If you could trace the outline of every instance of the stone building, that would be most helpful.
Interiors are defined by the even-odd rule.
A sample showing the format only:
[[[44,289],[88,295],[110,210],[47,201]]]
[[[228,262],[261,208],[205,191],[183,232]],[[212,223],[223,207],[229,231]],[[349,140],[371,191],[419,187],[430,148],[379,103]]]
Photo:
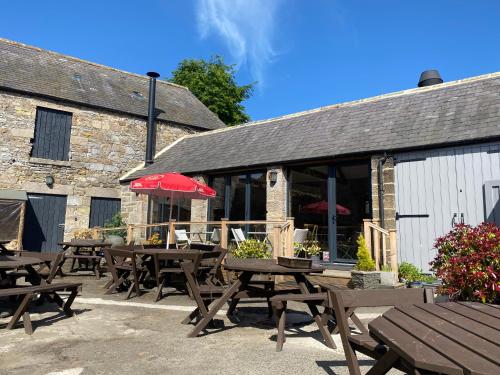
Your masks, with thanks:
[[[0,169],[1,173],[0,190],[25,190],[28,194],[23,240],[25,248],[48,251],[57,249],[57,242],[72,237],[73,230],[101,224],[120,209],[122,193],[118,178],[140,164],[145,154],[148,90],[148,77],[130,73],[71,57],[6,40],[0,38]],[[186,135],[224,127],[223,123],[186,88],[163,81],[158,81],[156,99],[157,118],[155,147],[158,151]],[[122,213],[127,222],[136,210],[145,211],[140,205],[136,205],[135,211],[123,206]],[[122,201],[129,199],[126,193]]]
[[[172,170],[201,177],[217,190],[218,197],[210,201],[194,201],[191,218],[217,220],[224,217],[233,220],[283,219],[294,216],[295,227],[312,229],[332,262],[353,262],[356,256],[356,238],[362,230],[364,219],[374,220],[385,229],[396,230],[397,238],[398,260],[411,262],[426,270],[433,255],[432,246],[435,238],[447,232],[458,222],[473,224],[486,220],[500,223],[500,72],[457,81],[444,83],[439,79],[418,83],[421,87],[242,125],[183,137],[157,157],[153,165],[126,173],[121,179],[124,189],[129,181],[146,174]],[[137,206],[132,198],[126,203],[132,208]]]

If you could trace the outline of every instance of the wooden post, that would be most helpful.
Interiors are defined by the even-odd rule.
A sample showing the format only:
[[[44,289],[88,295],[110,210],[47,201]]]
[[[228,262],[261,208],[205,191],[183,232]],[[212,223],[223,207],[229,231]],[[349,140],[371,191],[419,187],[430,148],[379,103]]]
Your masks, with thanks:
[[[382,253],[382,265],[386,266],[388,265],[386,257],[387,248],[386,239],[386,234],[383,233],[381,234],[382,238],[382,245],[381,249]]]
[[[25,215],[26,206],[26,202],[22,202],[21,209],[19,221],[18,235],[17,240],[17,250],[23,250],[22,241],[24,229]]]
[[[273,239],[272,243],[273,247],[273,258],[277,258],[277,256],[285,255],[284,254],[283,247],[281,241],[281,225],[277,224],[276,223],[273,227]]]
[[[390,264],[392,272],[398,273],[398,269],[397,248],[397,241],[396,230],[392,229],[393,230],[389,230],[389,236],[390,258]]]
[[[228,228],[227,224],[228,218],[222,218],[221,221],[221,237],[220,242],[221,248],[226,249],[228,249]]]
[[[364,237],[368,248],[371,253],[373,254],[372,244],[371,231],[369,224],[371,220],[369,219],[363,219]]]
[[[127,244],[129,244],[133,239],[133,225],[131,224],[127,224]]]
[[[374,244],[373,249],[374,260],[376,265],[376,271],[380,270],[380,232],[377,230],[373,230],[373,235],[374,239],[373,240]]]
[[[294,254],[294,245],[293,247],[294,239],[294,217],[287,217],[287,223],[288,223],[286,235],[285,249],[284,252],[285,256],[293,256]]]
[[[174,244],[176,243],[175,238],[175,225],[176,219],[171,219],[169,222],[169,226],[168,241],[168,245]]]

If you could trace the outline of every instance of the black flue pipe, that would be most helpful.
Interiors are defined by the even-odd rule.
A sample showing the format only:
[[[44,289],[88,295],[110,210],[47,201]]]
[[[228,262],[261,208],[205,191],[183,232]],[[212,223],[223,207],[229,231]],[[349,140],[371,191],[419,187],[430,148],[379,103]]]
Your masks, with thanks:
[[[148,72],[146,76],[150,77],[149,84],[149,93],[148,112],[147,131],[146,150],[145,161],[145,165],[151,165],[154,161],[154,150],[155,128],[155,104],[156,84],[156,80],[160,75],[155,72]]]

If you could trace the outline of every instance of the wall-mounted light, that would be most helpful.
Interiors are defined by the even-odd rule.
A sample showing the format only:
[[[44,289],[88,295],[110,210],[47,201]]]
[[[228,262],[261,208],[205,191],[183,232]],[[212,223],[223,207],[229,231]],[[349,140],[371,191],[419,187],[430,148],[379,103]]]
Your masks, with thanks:
[[[53,187],[55,181],[53,176],[51,175],[49,175],[45,177],[45,182],[48,187],[51,188]]]
[[[274,185],[277,181],[277,175],[278,175],[277,171],[270,171],[269,174],[269,181],[271,185]]]

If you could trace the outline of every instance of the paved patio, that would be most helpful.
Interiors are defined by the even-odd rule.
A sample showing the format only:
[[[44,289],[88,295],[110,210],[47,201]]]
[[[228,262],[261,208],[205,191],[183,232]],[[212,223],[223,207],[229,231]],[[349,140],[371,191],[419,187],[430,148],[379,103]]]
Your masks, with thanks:
[[[153,303],[153,293],[149,292],[128,301],[123,301],[123,295],[104,296],[102,288],[108,278],[97,281],[91,277],[71,276],[64,279],[84,282],[83,294],[73,304],[77,317],[67,319],[56,311],[42,314],[32,314],[35,332],[30,338],[21,327],[12,331],[0,330],[0,374],[18,375],[22,374],[65,375],[92,374],[219,374],[233,372],[240,374],[348,374],[347,366],[341,349],[333,350],[327,348],[320,341],[320,335],[309,331],[315,331],[315,324],[307,324],[309,317],[301,312],[303,305],[290,305],[295,312],[289,316],[293,331],[287,331],[287,341],[282,352],[275,353],[275,332],[274,323],[266,318],[266,305],[262,303],[246,303],[240,305],[238,317],[241,321],[236,325],[223,314],[217,317],[224,322],[224,330],[192,339],[185,338],[192,326],[180,325],[181,321],[194,305],[185,295],[176,294],[168,296],[158,303]],[[375,315],[376,311],[363,311],[360,318],[370,319]],[[370,359],[362,359],[363,372],[373,363]],[[337,346],[341,348],[340,338],[336,334],[335,339]],[[6,323],[8,319],[0,319],[0,325]]]

